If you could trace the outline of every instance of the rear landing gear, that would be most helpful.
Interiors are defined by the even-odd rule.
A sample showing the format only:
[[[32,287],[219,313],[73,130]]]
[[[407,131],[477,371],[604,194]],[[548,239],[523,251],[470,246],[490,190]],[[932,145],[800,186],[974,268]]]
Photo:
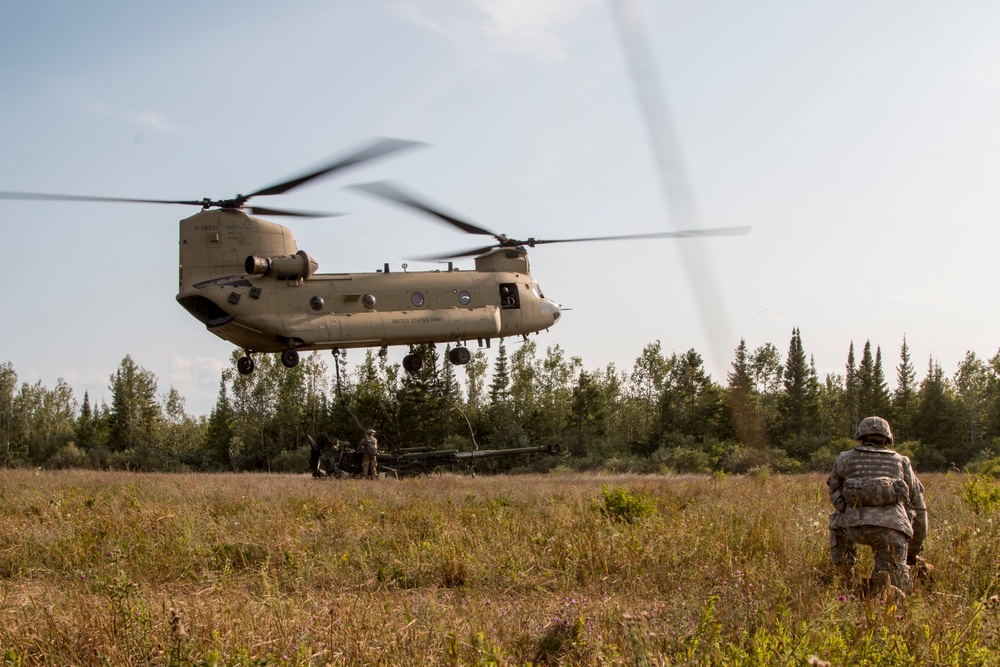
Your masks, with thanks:
[[[463,346],[460,346],[449,350],[449,361],[454,365],[465,365],[471,360],[471,354],[468,348]]]
[[[245,356],[241,357],[237,362],[237,369],[241,375],[250,375],[254,370],[255,366],[254,362],[250,356],[249,352],[246,352]]]
[[[281,363],[288,368],[294,368],[299,362],[299,353],[294,349],[289,348],[281,352]]]

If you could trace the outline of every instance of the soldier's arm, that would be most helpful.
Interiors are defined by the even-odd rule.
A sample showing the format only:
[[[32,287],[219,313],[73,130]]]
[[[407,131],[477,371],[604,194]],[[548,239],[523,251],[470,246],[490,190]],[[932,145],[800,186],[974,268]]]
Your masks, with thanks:
[[[928,528],[928,519],[923,486],[911,469],[908,483],[910,487],[909,508],[910,512],[913,517],[912,521],[913,535],[908,544],[908,558],[913,559],[921,552]]]
[[[846,507],[846,501],[843,494],[843,488],[844,478],[840,471],[841,458],[839,456],[827,481],[829,492],[830,501],[838,511],[843,512]]]

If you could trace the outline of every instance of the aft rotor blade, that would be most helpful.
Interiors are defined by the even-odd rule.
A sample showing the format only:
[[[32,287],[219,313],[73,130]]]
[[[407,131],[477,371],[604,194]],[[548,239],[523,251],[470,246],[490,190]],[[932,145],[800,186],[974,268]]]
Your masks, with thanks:
[[[194,200],[171,200],[124,198],[78,195],[34,193],[0,191],[0,198],[7,199],[59,201],[104,202],[149,203],[159,204],[204,205],[204,201]]]
[[[365,162],[374,160],[398,151],[424,145],[419,142],[388,138],[379,138],[368,146],[352,154],[337,160],[319,169],[284,182],[264,188],[245,196],[247,198],[258,196],[281,194],[315,179]]]
[[[345,215],[344,213],[330,212],[321,212],[299,211],[262,207],[256,206],[254,207],[245,207],[243,210],[252,215],[282,216],[308,218],[335,217]]]
[[[424,213],[470,234],[475,234],[493,236],[502,242],[504,237],[488,229],[463,220],[444,212],[439,208],[419,200],[388,181],[380,181],[353,185],[349,187]]]
[[[419,261],[433,261],[462,258],[464,257],[477,256],[501,246],[496,244],[444,254],[438,255],[428,255],[413,257],[412,259]]]
[[[714,228],[682,230],[667,232],[649,233],[626,235],[619,235],[548,240],[530,239],[523,243],[531,246],[545,244],[575,242],[648,239],[663,238],[682,238],[705,237],[740,236],[749,234],[752,228],[748,226],[740,226],[738,227]]]

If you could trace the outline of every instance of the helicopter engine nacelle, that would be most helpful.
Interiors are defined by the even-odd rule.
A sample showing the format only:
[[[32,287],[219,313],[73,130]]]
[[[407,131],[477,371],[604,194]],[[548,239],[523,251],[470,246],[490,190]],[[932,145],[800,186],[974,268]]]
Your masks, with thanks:
[[[246,274],[268,276],[273,275],[278,280],[290,280],[307,279],[318,270],[318,263],[305,252],[300,249],[296,254],[287,256],[271,257],[247,256],[245,263]]]

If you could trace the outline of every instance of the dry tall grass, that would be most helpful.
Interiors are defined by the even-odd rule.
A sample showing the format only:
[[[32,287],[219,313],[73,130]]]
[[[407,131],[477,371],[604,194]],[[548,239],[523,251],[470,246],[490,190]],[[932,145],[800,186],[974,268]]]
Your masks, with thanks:
[[[822,475],[711,478],[692,476],[592,476],[468,477],[449,475],[399,481],[314,480],[304,475],[144,475],[127,473],[0,471],[0,656],[10,664],[318,665],[393,664],[517,665],[534,664],[780,665],[831,664],[937,665],[1000,664],[998,590],[1000,547],[996,517],[976,514],[961,501],[962,476],[926,476],[932,528],[926,555],[937,567],[936,580],[898,607],[859,599],[838,589],[828,564],[827,503]],[[623,497],[655,510],[649,515],[613,503]]]

